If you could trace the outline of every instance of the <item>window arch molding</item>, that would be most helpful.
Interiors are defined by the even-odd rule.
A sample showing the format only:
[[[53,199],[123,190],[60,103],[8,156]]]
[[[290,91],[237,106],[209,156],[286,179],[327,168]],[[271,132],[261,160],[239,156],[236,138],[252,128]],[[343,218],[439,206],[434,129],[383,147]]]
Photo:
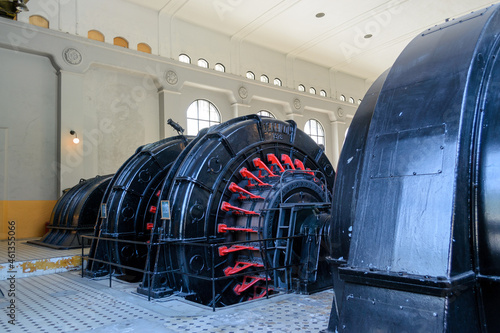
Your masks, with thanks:
[[[314,119],[309,119],[306,123],[304,127],[304,132],[310,136],[318,145],[325,145],[325,131],[323,126],[318,120]]]
[[[49,22],[46,18],[40,15],[33,15],[29,16],[29,24],[37,26],[44,28],[49,28],[50,23]]]
[[[87,34],[88,34],[88,39],[94,40],[98,41],[103,42],[105,41],[105,37],[104,34],[97,30],[89,30]]]
[[[125,38],[121,37],[115,37],[113,40],[113,44],[121,47],[128,48],[129,48],[129,44],[127,40]]]
[[[189,64],[191,63],[191,59],[187,54],[181,53],[183,54],[179,54],[178,60],[181,62]]]
[[[200,130],[221,123],[221,115],[217,107],[213,103],[208,100],[204,99],[197,99],[191,103],[187,109],[186,113],[187,117],[187,135],[197,135]]]
[[[150,45],[146,43],[138,43],[137,45],[137,49],[138,51],[151,54],[152,51]]]
[[[267,110],[261,110],[257,112],[257,116],[258,115],[262,117],[267,117],[276,119],[276,116],[271,112]]]

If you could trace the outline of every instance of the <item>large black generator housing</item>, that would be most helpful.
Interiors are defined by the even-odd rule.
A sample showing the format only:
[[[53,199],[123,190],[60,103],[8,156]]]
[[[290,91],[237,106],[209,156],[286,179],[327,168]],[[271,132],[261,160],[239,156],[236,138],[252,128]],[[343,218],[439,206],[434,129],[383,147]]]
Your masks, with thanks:
[[[332,252],[336,297],[332,311],[329,330],[343,332],[500,332],[500,276],[500,61],[500,7],[495,5],[422,32],[405,49],[391,68],[376,81],[367,93],[354,118],[340,157],[334,189],[331,230]]]

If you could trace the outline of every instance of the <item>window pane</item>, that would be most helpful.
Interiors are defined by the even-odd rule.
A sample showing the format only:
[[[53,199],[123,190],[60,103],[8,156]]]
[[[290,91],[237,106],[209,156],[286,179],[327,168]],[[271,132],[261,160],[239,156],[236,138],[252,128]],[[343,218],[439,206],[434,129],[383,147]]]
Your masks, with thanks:
[[[303,85],[299,85],[298,87],[298,91],[303,92],[305,91],[305,87]]]
[[[310,135],[313,136],[317,136],[318,132],[317,134],[317,124],[313,123],[311,123],[310,130]]]
[[[269,83],[269,78],[265,75],[261,75],[260,80],[260,81],[265,83]]]
[[[343,95],[341,95],[339,99],[341,100],[339,101],[346,101],[346,97]]]
[[[261,110],[256,114],[262,117],[277,118],[270,112],[265,110]]]
[[[249,71],[246,73],[246,77],[249,79],[255,79],[255,76],[253,72]]]
[[[199,124],[199,128],[201,131],[201,129],[210,127],[210,122],[208,121],[202,121],[200,120],[198,124]]]
[[[197,113],[198,109],[195,103],[192,103],[188,108],[187,113],[187,117],[190,118],[198,118],[198,114]]]
[[[198,120],[196,119],[187,119],[187,135],[197,135],[198,131]]]
[[[179,57],[179,61],[185,63],[191,63],[191,61],[190,57],[185,54],[180,54]]]
[[[327,96],[327,94],[325,90],[321,90],[320,92],[320,96],[325,97]]]
[[[200,129],[208,127],[220,123],[220,114],[215,105],[206,100],[196,100],[188,107],[187,112],[187,135],[196,135]]]
[[[279,78],[275,78],[274,81],[274,85],[278,86],[282,86],[282,82]]]
[[[304,132],[310,136],[317,144],[321,144],[324,145],[325,141],[324,133],[324,129],[322,125],[317,120],[311,119],[307,121],[305,125]]]
[[[218,63],[217,63],[214,68],[217,71],[221,72],[225,72],[225,68],[222,64]]]
[[[209,117],[210,121],[220,122],[220,120],[219,113],[215,110],[211,108],[210,110]]]
[[[199,67],[208,68],[209,66],[208,62],[204,59],[199,59],[198,61],[198,65]]]
[[[309,93],[314,94],[316,94],[316,91],[314,87],[312,87],[309,89]]]
[[[350,103],[354,104],[355,102],[354,98],[350,97],[349,99],[349,103]]]

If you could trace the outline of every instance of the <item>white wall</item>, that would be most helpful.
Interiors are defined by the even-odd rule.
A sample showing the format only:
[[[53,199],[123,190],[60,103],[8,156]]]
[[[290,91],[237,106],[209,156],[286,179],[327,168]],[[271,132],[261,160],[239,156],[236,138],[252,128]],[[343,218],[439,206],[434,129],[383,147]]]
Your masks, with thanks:
[[[45,55],[52,61],[50,70],[59,73],[56,102],[59,106],[60,127],[56,137],[59,154],[56,162],[60,164],[59,179],[62,188],[73,185],[79,178],[114,172],[138,146],[176,133],[164,124],[169,117],[186,127],[186,108],[197,98],[208,99],[218,107],[223,120],[264,110],[270,111],[279,119],[296,121],[302,130],[308,119],[319,119],[325,130],[327,155],[335,166],[343,143],[345,132],[358,105],[338,101],[340,94],[360,100],[367,89],[367,83],[362,79],[328,69],[304,60],[295,59],[263,47],[202,28],[193,23],[183,21],[170,14],[170,10],[160,13],[119,0],[89,0],[81,1],[55,0],[33,1],[29,3],[30,11],[19,14],[19,22],[28,22],[30,15],[41,15],[50,21],[50,29],[33,28],[18,22],[11,22],[6,26],[19,36],[23,36],[23,31],[35,31],[27,38],[23,38],[14,47],[24,52]],[[64,60],[63,52],[70,47],[76,49],[82,56],[82,62],[73,66]],[[88,30],[97,30],[105,35],[105,43],[86,40]],[[111,45],[116,36],[128,39],[130,50]],[[145,42],[152,47],[152,55],[135,51],[137,43]],[[76,148],[71,142],[70,129],[76,130],[83,143]],[[179,53],[186,53],[192,58],[193,65],[184,64],[177,61]],[[169,70],[176,73],[178,81],[172,85],[166,82],[165,75]],[[210,69],[199,68],[195,64],[200,57],[209,61]],[[215,72],[212,67],[220,61],[226,68],[226,73]],[[245,78],[246,71],[254,71],[257,81],[252,81]],[[261,74],[266,74],[270,80],[269,85],[258,81]],[[272,84],[275,77],[282,79],[283,87],[277,87]],[[306,93],[296,91],[299,83],[306,87]],[[242,98],[238,92],[243,87],[248,95]],[[327,98],[318,96],[321,89],[327,92]],[[314,87],[318,95],[309,94],[309,87]],[[9,44],[9,38],[5,38],[5,44]]]

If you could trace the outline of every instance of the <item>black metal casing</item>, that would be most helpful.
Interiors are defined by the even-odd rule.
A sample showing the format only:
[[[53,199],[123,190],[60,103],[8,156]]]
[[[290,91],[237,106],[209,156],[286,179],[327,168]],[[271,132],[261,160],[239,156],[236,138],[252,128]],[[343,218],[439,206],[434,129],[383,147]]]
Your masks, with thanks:
[[[378,79],[367,94],[353,121],[339,160],[332,210],[332,255],[336,259],[334,269],[346,285],[336,286],[338,315],[333,310],[329,329],[350,332],[496,332],[500,330],[500,319],[496,315],[500,293],[500,199],[500,160],[499,71],[496,60],[499,55],[500,7],[495,5],[428,30],[416,37],[399,56],[392,68]],[[338,266],[347,260],[347,265]]]

